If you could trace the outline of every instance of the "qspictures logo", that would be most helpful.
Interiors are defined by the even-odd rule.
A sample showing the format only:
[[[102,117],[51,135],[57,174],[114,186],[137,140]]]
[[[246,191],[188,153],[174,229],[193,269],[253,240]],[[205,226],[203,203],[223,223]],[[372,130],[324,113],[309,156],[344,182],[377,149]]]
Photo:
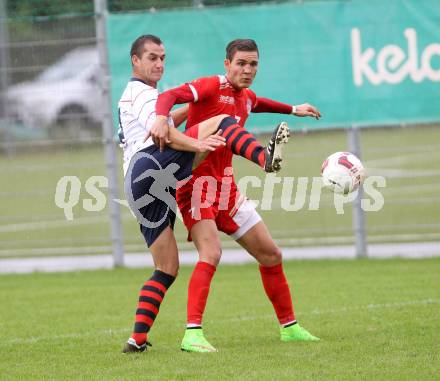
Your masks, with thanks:
[[[358,87],[362,86],[367,82],[377,86],[383,83],[394,84],[399,84],[409,77],[414,83],[419,83],[425,80],[436,82],[440,81],[440,68],[435,69],[435,57],[437,57],[437,66],[440,53],[440,43],[433,42],[423,47],[419,45],[417,31],[412,28],[405,29],[403,33],[406,40],[406,46],[402,47],[395,44],[387,44],[377,51],[371,47],[366,46],[363,44],[361,31],[357,28],[352,28],[351,33],[352,65],[353,69],[353,78],[354,84]]]
[[[132,159],[126,175],[124,187],[128,205],[140,224],[147,228],[155,228],[161,226],[165,221],[170,213],[176,214],[176,202],[174,194],[179,184],[176,174],[180,167],[177,163],[171,163],[165,168],[150,154],[140,151]],[[144,160],[155,163],[155,168],[149,168],[144,171],[133,179],[133,171],[136,165]],[[155,220],[150,220],[148,214],[141,212],[146,208],[151,207],[153,202],[159,205],[164,214],[153,213]],[[143,167],[141,163],[139,167]]]
[[[297,212],[302,210],[317,211],[323,207],[321,201],[325,186],[321,177],[300,177],[278,176],[274,174],[267,174],[263,177],[253,176],[245,176],[238,179],[237,184],[239,191],[236,197],[246,196],[250,188],[260,190],[261,198],[251,200],[256,207],[262,211],[281,209],[288,212]],[[160,225],[169,213],[176,213],[176,203],[172,193],[185,183],[188,179],[178,182],[175,176],[178,165],[173,163],[163,169],[158,163],[156,170],[148,169],[133,178],[133,183],[128,182],[125,188],[126,200],[113,199],[113,201],[129,208],[132,214],[140,223],[149,228],[153,228]],[[200,219],[202,209],[211,207],[218,199],[218,210],[228,210],[228,202],[222,202],[229,200],[231,189],[233,169],[229,167],[225,169],[224,176],[220,179],[209,176],[204,176],[197,178],[192,187],[190,210],[195,220]],[[83,185],[77,176],[64,176],[58,182],[55,193],[55,204],[63,210],[67,220],[74,220],[74,209],[80,205],[80,195]],[[379,211],[383,208],[385,200],[380,190],[386,187],[386,179],[381,176],[368,176],[363,183],[363,195],[361,199],[361,207],[366,212],[374,212]],[[85,190],[88,195],[82,202],[83,209],[90,212],[99,212],[105,208],[107,200],[102,188],[108,187],[108,180],[102,176],[92,176],[85,182]],[[353,202],[359,195],[357,190],[346,195],[325,191],[331,198],[336,214],[341,215],[345,214],[345,208]],[[154,203],[162,203],[164,213],[155,220],[149,220],[142,214],[142,209]],[[140,193],[132,189],[139,183],[143,190],[142,181],[148,181],[148,186]],[[131,170],[126,175],[132,177]]]

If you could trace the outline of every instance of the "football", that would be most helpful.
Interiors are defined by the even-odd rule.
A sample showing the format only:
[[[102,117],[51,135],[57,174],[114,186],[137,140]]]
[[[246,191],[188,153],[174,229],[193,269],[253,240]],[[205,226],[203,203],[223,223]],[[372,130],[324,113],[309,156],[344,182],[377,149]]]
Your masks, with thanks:
[[[347,194],[357,189],[363,182],[365,175],[365,170],[361,161],[353,154],[349,152],[336,152],[325,159],[322,165],[321,172],[324,185],[336,193]]]

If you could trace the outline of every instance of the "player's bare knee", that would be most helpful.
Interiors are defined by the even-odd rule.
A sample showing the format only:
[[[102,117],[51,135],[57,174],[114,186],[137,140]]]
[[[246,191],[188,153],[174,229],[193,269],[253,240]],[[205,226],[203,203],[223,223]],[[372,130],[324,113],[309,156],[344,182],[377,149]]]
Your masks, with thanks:
[[[200,250],[199,251],[199,260],[203,262],[206,262],[214,266],[217,266],[220,260],[222,253],[220,246],[215,248],[208,248]]]
[[[179,263],[170,263],[166,264],[163,264],[159,266],[157,266],[157,269],[165,273],[174,277],[177,277],[179,269]]]
[[[259,262],[264,266],[274,266],[280,264],[282,261],[282,254],[281,250],[277,247],[276,246],[272,248],[261,252],[259,256]]]

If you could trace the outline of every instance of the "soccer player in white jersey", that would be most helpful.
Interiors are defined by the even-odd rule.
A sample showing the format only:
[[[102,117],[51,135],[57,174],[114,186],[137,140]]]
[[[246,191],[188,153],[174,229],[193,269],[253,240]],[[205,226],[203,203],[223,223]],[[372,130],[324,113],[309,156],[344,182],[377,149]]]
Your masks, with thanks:
[[[190,134],[184,135],[173,127],[168,142],[169,146],[164,147],[163,152],[149,139],[144,142],[144,138],[155,119],[155,104],[158,96],[157,83],[162,77],[164,69],[165,50],[160,39],[152,35],[144,35],[134,41],[130,53],[132,64],[132,77],[119,102],[120,137],[123,143],[124,153],[125,192],[130,206],[139,221],[141,231],[150,249],[155,265],[154,273],[141,289],[136,314],[134,332],[124,347],[123,353],[144,351],[147,346],[147,334],[156,316],[165,293],[175,279],[178,269],[178,252],[173,230],[175,218],[175,206],[170,202],[164,202],[167,198],[175,201],[175,191],[178,181],[190,177],[195,152],[201,153],[215,150],[219,146],[224,144],[224,138],[218,135],[210,136],[210,131],[215,132],[221,119],[212,120],[204,125],[205,129],[200,128],[200,140],[192,138]],[[187,108],[175,112],[168,122],[172,125],[181,123],[186,117]],[[162,185],[162,197],[152,197]],[[156,188],[156,192],[148,191]]]
[[[183,134],[174,128],[170,128],[166,139],[159,140],[162,132],[150,130],[156,118],[155,108],[158,95],[157,84],[163,74],[164,69],[165,51],[161,39],[152,35],[142,35],[134,41],[131,48],[132,76],[119,102],[120,137],[124,150],[124,187],[129,206],[136,216],[142,233],[153,257],[155,268],[153,274],[144,284],[140,291],[133,333],[124,347],[123,353],[145,351],[148,344],[147,335],[156,317],[165,294],[177,275],[179,265],[177,245],[173,232],[176,205],[175,194],[178,182],[190,178],[193,165],[199,164],[208,153],[227,143],[229,138],[221,136],[222,132],[218,127],[227,128],[236,125],[237,121],[228,115],[222,114],[201,122],[189,128]],[[278,136],[274,136],[266,149],[257,142],[254,144],[261,154],[263,167],[268,172],[279,169],[280,158],[277,154],[285,140],[281,141]],[[178,125],[186,119],[188,109],[184,107],[171,113],[167,122],[171,125]]]

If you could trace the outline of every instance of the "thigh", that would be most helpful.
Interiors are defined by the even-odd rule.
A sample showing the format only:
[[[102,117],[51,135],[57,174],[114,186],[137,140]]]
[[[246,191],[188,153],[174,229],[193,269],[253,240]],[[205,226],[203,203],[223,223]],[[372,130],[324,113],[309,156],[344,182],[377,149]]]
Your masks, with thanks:
[[[280,250],[273,240],[264,222],[261,220],[241,237],[237,241],[243,248],[247,250],[249,254],[253,256],[258,262],[264,266],[272,266],[281,263],[282,259],[281,252]]]
[[[216,133],[219,128],[219,126],[223,119],[230,116],[226,114],[222,114],[210,118],[203,121],[196,125],[190,127],[184,132],[191,137],[199,139],[205,139],[211,135]]]
[[[140,151],[133,156],[124,180],[124,185],[126,197],[129,205],[136,217],[140,225],[140,229],[149,248],[163,231],[169,226],[174,227],[176,202],[175,199],[175,189],[177,184],[177,180],[181,175],[178,163],[185,165],[185,159],[187,158],[177,151],[171,150],[166,152],[162,155],[155,147],[148,147],[147,149]],[[176,173],[167,174],[165,168],[176,162],[178,164],[171,168],[178,168]],[[171,177],[168,182],[164,182],[162,178],[165,176]],[[183,175],[187,174],[187,169],[183,168]]]
[[[202,221],[215,220],[218,214],[218,209],[214,201],[210,205],[203,207],[201,200],[209,196],[205,190],[200,190],[200,195],[196,196],[197,201],[193,200],[194,192],[197,195],[199,191],[194,191],[193,184],[188,183],[182,186],[177,192],[177,200],[180,212],[185,226],[186,226],[188,233],[188,241],[192,241],[192,230],[195,225]]]
[[[219,198],[219,214],[216,220],[219,230],[229,235],[235,240],[239,238],[260,221],[261,221],[261,218],[255,209],[256,207],[255,203],[248,199],[240,193],[234,181],[229,191],[229,195],[224,195]]]
[[[190,231],[192,239],[194,242],[198,252],[200,261],[206,262],[211,264],[217,266],[221,256],[221,244],[216,224],[214,220],[210,219],[205,219],[200,221],[193,225]]]

